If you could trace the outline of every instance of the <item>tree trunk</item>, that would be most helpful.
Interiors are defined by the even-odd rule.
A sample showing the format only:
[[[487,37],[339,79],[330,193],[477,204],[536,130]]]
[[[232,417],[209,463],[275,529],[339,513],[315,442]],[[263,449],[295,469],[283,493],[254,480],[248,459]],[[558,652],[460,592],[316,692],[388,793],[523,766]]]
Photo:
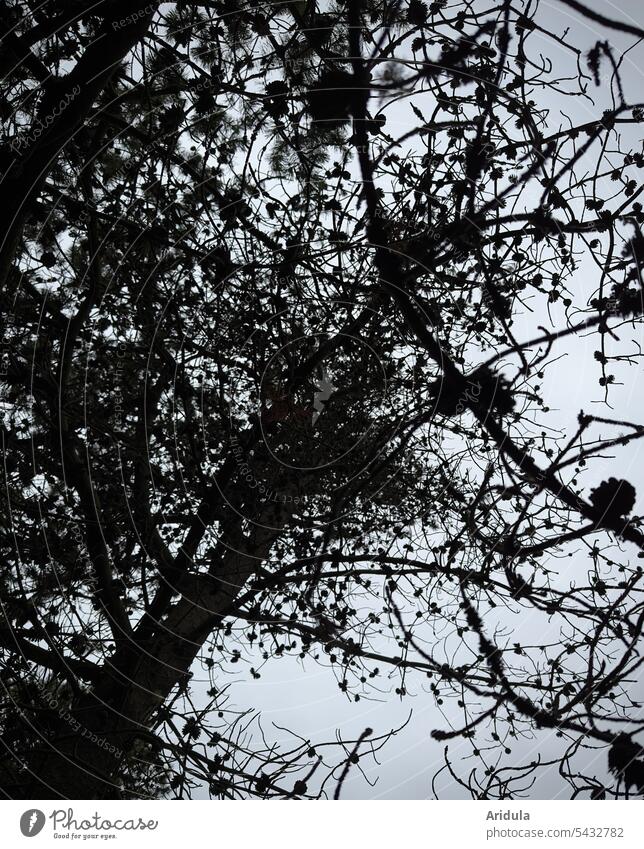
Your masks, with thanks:
[[[90,691],[77,698],[69,710],[72,717],[60,719],[60,733],[40,745],[18,776],[12,768],[12,777],[2,779],[3,790],[12,798],[92,799],[125,798],[118,780],[123,761],[135,738],[146,738],[157,708],[164,703],[176,685],[185,678],[205,641],[237,598],[250,577],[269,554],[271,546],[282,530],[274,525],[276,514],[282,527],[288,511],[283,507],[276,513],[274,505],[269,514],[266,510],[255,526],[244,552],[229,550],[215,576],[189,575],[178,585],[183,597],[172,606],[153,638],[146,643],[130,645],[116,653],[109,665],[105,664],[103,680]]]

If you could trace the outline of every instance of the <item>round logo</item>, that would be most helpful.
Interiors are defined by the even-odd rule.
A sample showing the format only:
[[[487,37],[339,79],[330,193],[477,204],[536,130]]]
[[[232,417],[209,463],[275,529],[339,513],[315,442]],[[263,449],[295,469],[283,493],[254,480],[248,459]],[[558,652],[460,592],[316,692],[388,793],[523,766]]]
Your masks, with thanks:
[[[27,837],[33,837],[40,833],[45,824],[46,816],[40,809],[29,809],[22,814],[20,821],[20,828],[23,835]]]

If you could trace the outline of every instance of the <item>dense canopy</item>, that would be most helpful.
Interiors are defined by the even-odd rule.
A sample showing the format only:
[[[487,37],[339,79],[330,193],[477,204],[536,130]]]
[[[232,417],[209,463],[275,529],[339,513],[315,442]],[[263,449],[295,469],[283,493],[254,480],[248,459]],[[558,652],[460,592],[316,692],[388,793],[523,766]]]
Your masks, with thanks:
[[[160,3],[0,2],[3,54],[1,167],[2,413],[0,788],[10,798],[339,797],[348,778],[397,745],[391,726],[314,740],[305,722],[279,734],[235,691],[238,680],[256,681],[289,656],[311,671],[318,663],[351,702],[389,699],[436,706],[415,733],[434,737],[436,781],[424,793],[503,799],[527,794],[547,769],[564,795],[597,798],[644,794],[644,752],[640,752],[644,537],[631,465],[643,433],[627,391],[639,369],[644,251],[641,173],[643,108],[623,49],[644,35],[632,21],[587,12],[583,3],[527,0],[338,0],[264,4],[242,0]],[[587,409],[567,408],[574,384],[589,377],[592,388]],[[571,31],[551,27],[551,6],[567,12]]]

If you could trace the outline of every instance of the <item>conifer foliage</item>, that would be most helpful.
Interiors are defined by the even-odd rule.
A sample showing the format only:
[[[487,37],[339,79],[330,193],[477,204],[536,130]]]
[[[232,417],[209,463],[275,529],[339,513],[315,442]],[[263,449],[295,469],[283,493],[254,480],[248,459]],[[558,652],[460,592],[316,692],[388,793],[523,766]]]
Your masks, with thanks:
[[[282,704],[305,703],[307,677],[322,668],[331,688],[359,712],[368,699],[409,702],[413,733],[436,740],[423,794],[461,792],[487,799],[520,796],[546,771],[578,798],[644,794],[641,750],[642,534],[634,459],[643,431],[625,397],[641,360],[643,104],[619,57],[643,33],[630,21],[596,15],[589,30],[583,3],[567,9],[569,31],[552,23],[564,2],[331,0],[294,4],[235,0],[157,3],[12,0],[0,3],[2,101],[0,238],[2,459],[0,526],[0,790],[8,798],[311,798],[367,794],[383,748],[396,751],[391,723],[317,740],[304,715],[297,726],[263,723],[258,707],[262,682],[286,667],[298,697],[285,692]],[[570,408],[582,383],[588,388],[583,410]]]

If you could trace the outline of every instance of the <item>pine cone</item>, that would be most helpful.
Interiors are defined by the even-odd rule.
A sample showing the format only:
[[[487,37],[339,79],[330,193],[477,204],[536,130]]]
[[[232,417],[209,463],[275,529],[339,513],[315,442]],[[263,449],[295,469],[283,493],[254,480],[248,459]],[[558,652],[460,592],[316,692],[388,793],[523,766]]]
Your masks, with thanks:
[[[632,484],[625,480],[620,480],[613,477],[601,483],[598,487],[591,491],[590,500],[594,508],[607,518],[618,520],[631,512],[635,504],[636,492]]]

